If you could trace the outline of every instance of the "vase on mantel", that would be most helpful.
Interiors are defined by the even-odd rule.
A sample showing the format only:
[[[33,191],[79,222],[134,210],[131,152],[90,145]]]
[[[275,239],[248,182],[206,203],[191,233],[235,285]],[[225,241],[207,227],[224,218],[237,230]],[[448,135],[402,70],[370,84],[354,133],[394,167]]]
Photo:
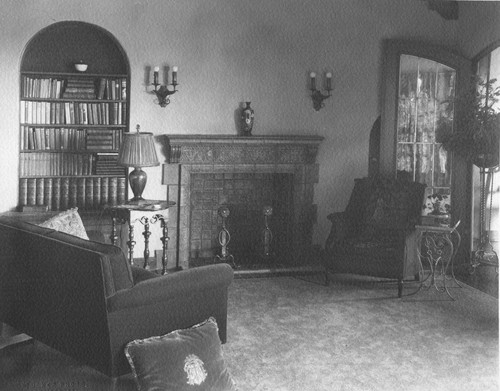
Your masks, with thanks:
[[[243,108],[241,116],[241,120],[242,126],[241,125],[242,135],[245,136],[251,136],[251,134],[254,122],[254,111],[250,106],[251,102],[245,102],[246,106]]]

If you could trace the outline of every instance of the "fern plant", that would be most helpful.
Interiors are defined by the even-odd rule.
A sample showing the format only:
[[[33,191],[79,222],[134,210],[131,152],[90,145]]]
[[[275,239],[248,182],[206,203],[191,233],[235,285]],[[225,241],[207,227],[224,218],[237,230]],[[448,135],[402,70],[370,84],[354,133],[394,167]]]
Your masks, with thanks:
[[[444,149],[461,156],[479,167],[491,168],[496,167],[499,163],[500,119],[500,114],[496,106],[500,96],[500,86],[495,87],[496,79],[485,81],[474,75],[465,93],[458,97],[456,101],[457,114],[455,131],[451,126],[451,121],[445,120],[438,124],[437,130]]]

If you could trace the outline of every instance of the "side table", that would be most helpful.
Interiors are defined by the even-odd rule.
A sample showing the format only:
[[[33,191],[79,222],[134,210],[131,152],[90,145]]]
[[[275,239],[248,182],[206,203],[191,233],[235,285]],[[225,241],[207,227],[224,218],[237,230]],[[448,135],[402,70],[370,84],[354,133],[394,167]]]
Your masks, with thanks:
[[[440,226],[422,225],[416,225],[417,235],[417,251],[420,269],[420,277],[421,281],[419,290],[425,287],[428,289],[433,286],[439,291],[446,292],[449,297],[454,300],[454,298],[451,294],[446,283],[448,279],[454,281],[457,286],[461,287],[460,283],[455,278],[453,262],[461,241],[461,237],[457,229],[460,221],[453,227]],[[430,267],[430,273],[424,278],[424,259]],[[437,285],[437,280],[442,280],[442,288]],[[449,268],[451,277],[446,276]]]
[[[151,234],[150,225],[160,222],[162,230],[162,236],[160,239],[163,245],[162,264],[162,274],[166,274],[167,265],[168,233],[167,223],[168,221],[168,209],[175,204],[175,202],[159,200],[145,200],[139,204],[129,203],[114,205],[110,205],[106,207],[110,214],[112,219],[112,229],[110,237],[112,244],[116,245],[118,240],[117,229],[117,224],[123,224],[128,223],[129,228],[127,245],[128,249],[128,259],[130,264],[133,265],[133,257],[134,247],[136,243],[134,240],[134,223],[138,222],[143,225],[144,229],[142,233],[144,240],[144,261],[143,268],[147,268],[149,257],[149,238]],[[150,213],[144,212],[153,212],[152,217]]]

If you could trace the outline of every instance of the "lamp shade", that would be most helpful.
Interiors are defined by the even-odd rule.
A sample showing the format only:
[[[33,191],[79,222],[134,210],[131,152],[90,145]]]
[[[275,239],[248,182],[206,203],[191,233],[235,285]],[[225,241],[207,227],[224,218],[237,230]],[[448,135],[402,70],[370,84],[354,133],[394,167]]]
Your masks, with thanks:
[[[153,135],[152,133],[144,133],[136,132],[134,133],[124,133],[124,137],[118,158],[118,164],[130,167],[145,167],[156,166],[160,165],[156,152]]]

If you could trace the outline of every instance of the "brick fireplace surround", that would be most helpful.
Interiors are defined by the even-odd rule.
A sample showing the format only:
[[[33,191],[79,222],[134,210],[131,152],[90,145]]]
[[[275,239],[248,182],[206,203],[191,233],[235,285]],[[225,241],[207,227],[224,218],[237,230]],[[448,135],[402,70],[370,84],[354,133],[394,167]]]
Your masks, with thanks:
[[[199,260],[211,263],[215,254],[221,252],[217,237],[223,219],[217,213],[220,206],[228,206],[232,213],[227,220],[231,234],[230,253],[236,254],[243,243],[235,237],[238,232],[245,232],[246,227],[238,227],[238,217],[241,222],[249,220],[238,208],[236,204],[248,199],[258,203],[274,203],[278,210],[271,217],[274,232],[273,243],[275,250],[280,251],[286,249],[291,256],[281,257],[280,268],[307,266],[312,244],[312,233],[316,218],[316,207],[313,203],[314,186],[318,181],[319,168],[316,162],[317,151],[323,138],[318,136],[253,136],[167,135],[165,139],[167,162],[163,168],[163,184],[167,186],[167,200],[176,202],[176,206],[169,211],[169,235],[168,266],[173,268],[176,264],[185,269],[199,264]],[[259,214],[263,205],[251,205],[250,211],[257,214],[256,219],[264,219]],[[260,191],[257,195],[251,196],[254,187]],[[240,260],[236,257],[236,264],[241,267]],[[255,254],[256,260],[260,254]]]

